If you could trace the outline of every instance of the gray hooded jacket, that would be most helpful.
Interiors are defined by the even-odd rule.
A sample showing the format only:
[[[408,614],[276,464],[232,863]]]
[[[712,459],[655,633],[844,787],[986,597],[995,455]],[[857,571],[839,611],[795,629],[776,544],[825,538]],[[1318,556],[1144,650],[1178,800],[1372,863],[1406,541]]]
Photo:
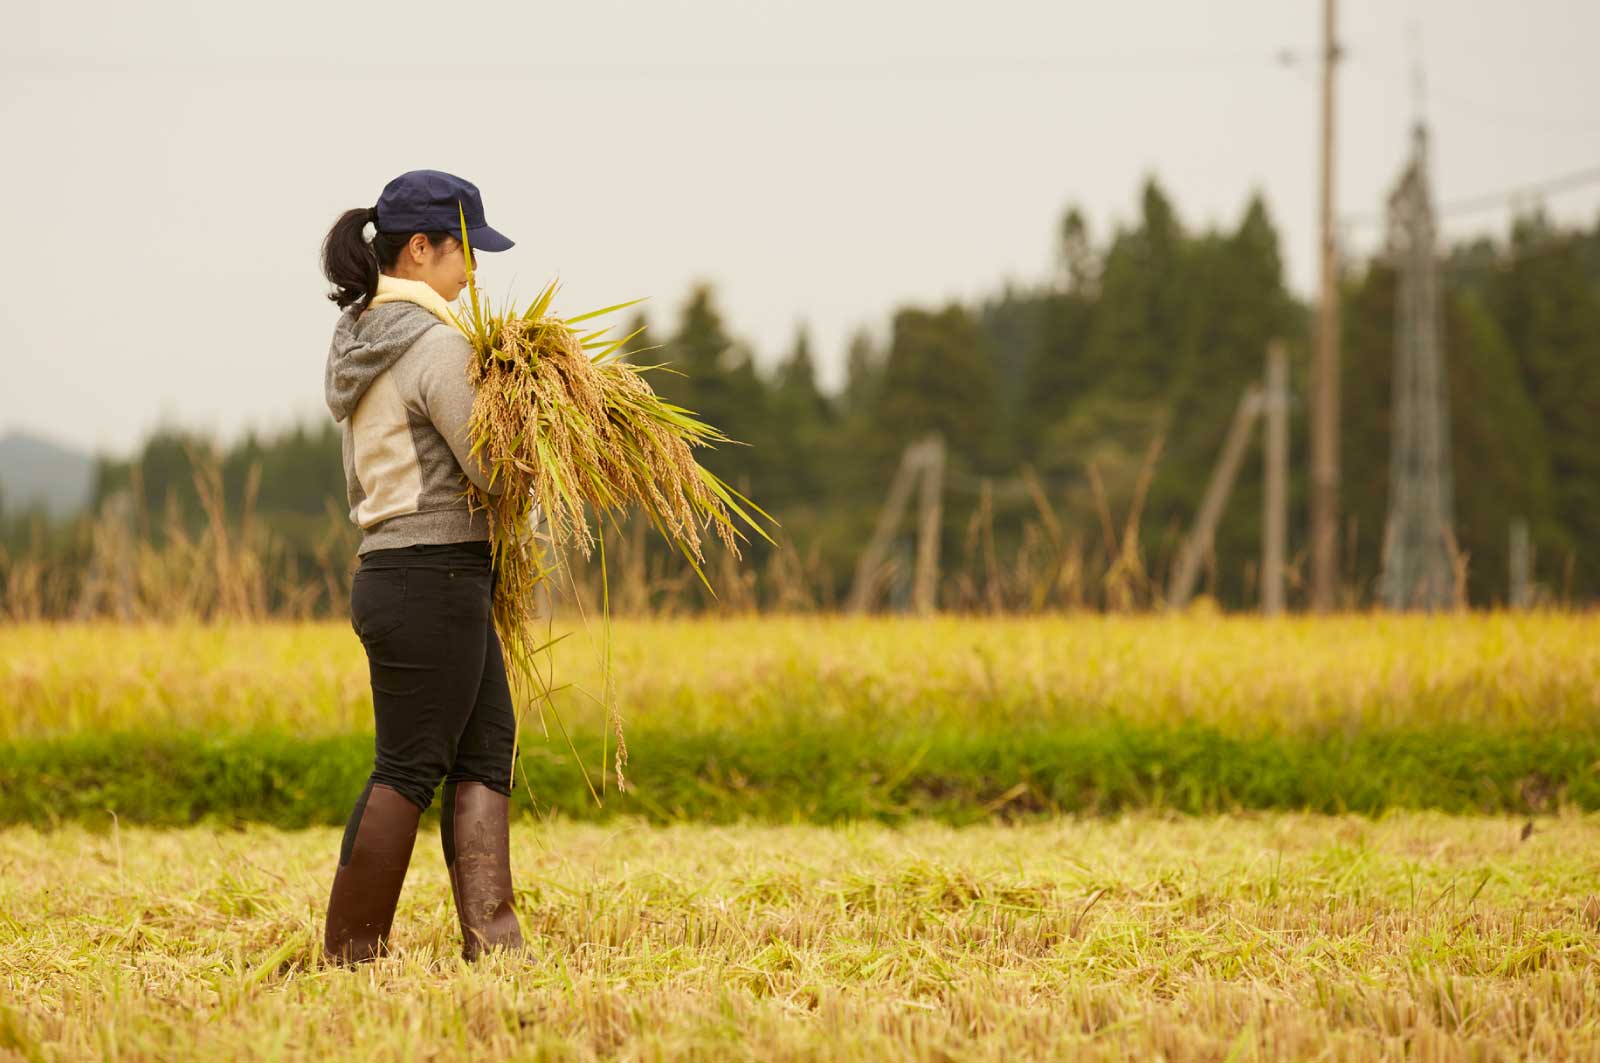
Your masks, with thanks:
[[[421,305],[391,301],[357,315],[353,308],[340,315],[329,351],[325,375],[325,401],[342,430],[342,449],[351,519],[364,533],[358,553],[384,548],[489,539],[486,513],[469,513],[465,494],[468,481],[490,491],[485,471],[470,455],[466,428],[475,396],[466,376],[473,352],[468,340]]]

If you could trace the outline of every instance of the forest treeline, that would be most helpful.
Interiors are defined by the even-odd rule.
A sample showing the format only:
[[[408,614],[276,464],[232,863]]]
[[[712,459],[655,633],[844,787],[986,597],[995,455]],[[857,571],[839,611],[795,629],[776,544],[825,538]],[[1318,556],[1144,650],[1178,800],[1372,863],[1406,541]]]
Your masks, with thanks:
[[[1182,536],[1189,529],[1241,392],[1261,376],[1268,342],[1282,338],[1291,354],[1290,605],[1305,600],[1307,377],[1312,310],[1287,289],[1278,232],[1262,198],[1250,198],[1234,224],[1204,229],[1188,225],[1154,179],[1144,186],[1135,220],[1099,234],[1072,208],[1058,222],[1054,272],[1030,284],[1008,284],[977,302],[897,308],[881,341],[864,331],[847,345],[843,386],[832,394],[818,387],[818,349],[803,327],[779,357],[758,359],[706,284],[695,287],[670,321],[637,318],[639,362],[665,362],[683,374],[654,373],[655,387],[746,444],[702,452],[703,464],[746,491],[781,522],[778,550],[753,542],[738,573],[725,563],[724,605],[826,609],[841,606],[905,446],[935,431],[946,441],[939,605],[959,610],[1159,604]],[[1556,226],[1537,211],[1518,218],[1509,232],[1447,247],[1441,266],[1457,539],[1472,605],[1504,603],[1511,521],[1528,522],[1536,584],[1547,601],[1582,603],[1600,594],[1600,230]],[[262,609],[337,614],[357,537],[347,523],[337,429],[329,420],[270,435],[248,434],[227,448],[177,427],[156,430],[131,458],[99,460],[90,515],[56,527],[34,513],[4,512],[1,566],[14,604],[24,577],[36,611],[60,612],[79,602],[107,538],[123,527],[156,552],[174,535],[196,545],[219,512],[255,545]],[[1346,265],[1342,311],[1342,584],[1349,605],[1372,604],[1378,579],[1388,479],[1389,410],[1396,307],[1396,273],[1383,258]],[[1258,439],[1254,441],[1206,561],[1203,589],[1229,608],[1255,604],[1263,483]],[[623,528],[609,557],[634,608],[697,609],[710,601],[670,554]],[[903,606],[910,591],[913,520],[888,552],[884,602]],[[107,527],[107,502],[117,497],[116,526]]]

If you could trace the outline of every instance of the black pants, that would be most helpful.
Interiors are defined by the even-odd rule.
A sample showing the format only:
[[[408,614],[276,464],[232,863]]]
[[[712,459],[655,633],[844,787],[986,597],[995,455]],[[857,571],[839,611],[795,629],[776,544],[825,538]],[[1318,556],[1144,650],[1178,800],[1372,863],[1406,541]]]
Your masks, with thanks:
[[[351,622],[368,655],[375,716],[376,758],[366,791],[375,783],[387,784],[425,811],[441,781],[477,781],[502,794],[509,794],[515,739],[515,717],[500,644],[492,623],[490,606],[493,583],[489,543],[482,541],[373,550],[364,555],[352,581]]]

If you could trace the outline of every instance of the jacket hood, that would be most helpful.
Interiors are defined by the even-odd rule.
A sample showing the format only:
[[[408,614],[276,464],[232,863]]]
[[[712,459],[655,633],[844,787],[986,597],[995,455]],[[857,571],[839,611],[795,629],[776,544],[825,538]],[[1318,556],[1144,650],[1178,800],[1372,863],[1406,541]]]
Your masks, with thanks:
[[[337,423],[349,417],[373,381],[399,359],[422,334],[441,322],[433,312],[413,302],[396,301],[376,306],[359,315],[354,308],[348,309],[338,318],[328,355],[325,372],[325,400]]]

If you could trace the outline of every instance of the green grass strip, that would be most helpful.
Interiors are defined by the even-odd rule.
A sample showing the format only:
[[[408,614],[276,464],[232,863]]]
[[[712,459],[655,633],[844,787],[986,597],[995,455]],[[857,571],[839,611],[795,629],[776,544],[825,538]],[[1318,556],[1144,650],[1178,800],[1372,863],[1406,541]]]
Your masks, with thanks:
[[[1245,808],[1375,813],[1389,808],[1432,809],[1458,813],[1536,812],[1564,804],[1587,810],[1600,808],[1600,730],[1485,733],[1467,728],[1303,736],[1235,736],[1193,724],[1167,728],[1103,725],[1074,729],[992,732],[947,729],[911,735],[807,729],[683,732],[634,729],[628,794],[609,786],[604,807],[597,807],[567,750],[539,740],[521,752],[516,804],[583,820],[629,814],[655,821],[834,823],[857,819],[896,822],[922,816],[953,823],[1152,808],[1199,814]],[[286,828],[343,822],[372,765],[373,741],[367,734],[305,739],[278,731],[112,733],[0,744],[0,823],[46,825],[69,821],[161,825],[252,820]],[[598,741],[577,746],[587,764],[599,764]]]

